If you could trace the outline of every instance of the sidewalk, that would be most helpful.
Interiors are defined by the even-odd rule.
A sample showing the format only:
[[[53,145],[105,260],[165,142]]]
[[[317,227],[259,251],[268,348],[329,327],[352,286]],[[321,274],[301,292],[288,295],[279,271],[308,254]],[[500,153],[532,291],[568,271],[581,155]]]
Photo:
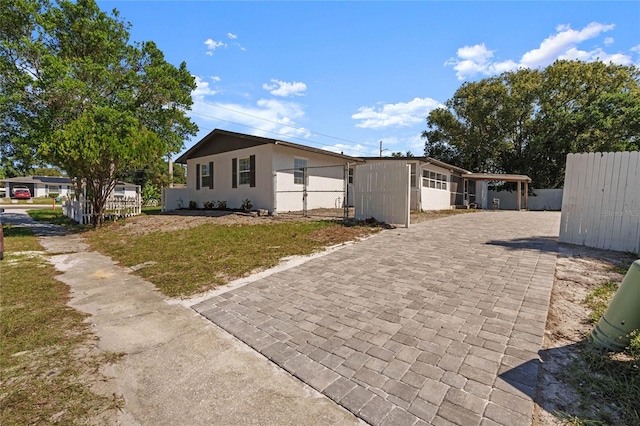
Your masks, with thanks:
[[[303,424],[308,425],[363,424],[358,419],[330,400],[275,366],[271,362],[188,308],[175,304],[169,304],[153,285],[130,273],[130,269],[119,266],[106,256],[90,251],[79,235],[64,235],[59,227],[34,222],[20,210],[3,215],[3,223],[31,226],[40,237],[40,242],[50,256],[49,261],[62,273],[57,277],[71,288],[70,306],[92,315],[89,319],[99,340],[99,350],[126,353],[118,363],[107,367],[103,373],[113,378],[101,391],[123,396],[127,404],[111,424],[130,425],[263,425]]]

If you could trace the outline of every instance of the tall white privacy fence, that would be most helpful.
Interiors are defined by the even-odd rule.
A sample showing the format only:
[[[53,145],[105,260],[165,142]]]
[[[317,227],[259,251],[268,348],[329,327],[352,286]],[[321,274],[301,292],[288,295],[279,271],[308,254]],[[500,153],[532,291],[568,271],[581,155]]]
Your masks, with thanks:
[[[104,216],[118,218],[129,217],[141,214],[141,207],[142,201],[139,193],[132,197],[111,197],[106,201]],[[90,224],[93,213],[93,207],[90,199],[82,197],[81,196],[79,200],[68,200],[63,205],[63,211],[66,216],[81,224]]]
[[[399,162],[365,164],[356,166],[353,186],[355,210],[355,219],[364,220],[372,217],[381,222],[409,227],[410,217],[410,167],[405,161]]]
[[[611,250],[640,253],[640,152],[632,152],[568,154],[567,159],[561,218],[560,241],[568,243]]]

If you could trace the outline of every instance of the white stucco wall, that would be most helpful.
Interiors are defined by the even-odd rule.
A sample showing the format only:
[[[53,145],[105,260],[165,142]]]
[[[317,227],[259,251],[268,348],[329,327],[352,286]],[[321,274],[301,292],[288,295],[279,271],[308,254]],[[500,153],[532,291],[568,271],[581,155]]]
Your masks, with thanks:
[[[34,194],[31,195],[34,197],[48,197],[52,193],[56,193],[60,196],[64,196],[68,197],[70,192],[71,192],[70,185],[65,184],[57,185],[49,185],[49,189],[43,184],[36,184],[34,190]]]
[[[262,145],[258,146],[187,160],[187,191],[181,193],[189,199],[183,198],[184,207],[188,207],[190,201],[195,201],[198,207],[202,208],[205,201],[227,201],[227,208],[240,208],[245,199],[251,200],[254,209],[264,209],[272,211],[273,207],[272,198],[273,191],[272,166],[272,145]],[[240,185],[238,181],[237,188],[232,188],[232,158],[248,158],[251,154],[256,156],[256,186],[251,188],[249,184]],[[208,164],[213,161],[214,189],[204,188],[196,189],[196,164]]]
[[[423,164],[419,176],[419,181],[421,189],[421,210],[436,210],[451,209],[451,172],[447,169],[431,164]],[[440,189],[427,187],[427,179],[422,177],[423,175],[423,171],[433,171],[447,176],[447,189]]]
[[[299,211],[303,210],[303,184],[294,184],[294,158],[307,159],[308,174],[307,183],[307,209],[328,208],[342,208],[344,200],[345,180],[345,166],[347,161],[342,159],[300,150],[280,145],[275,145],[273,153],[273,168],[276,172],[276,212]]]
[[[528,196],[528,210],[545,211],[543,210],[560,211],[562,207],[563,189],[534,189],[535,196]],[[493,198],[499,199],[500,207],[501,210],[515,210],[517,207],[517,192],[496,191],[488,190],[488,208],[492,207]],[[521,197],[521,204],[524,208],[524,193]]]

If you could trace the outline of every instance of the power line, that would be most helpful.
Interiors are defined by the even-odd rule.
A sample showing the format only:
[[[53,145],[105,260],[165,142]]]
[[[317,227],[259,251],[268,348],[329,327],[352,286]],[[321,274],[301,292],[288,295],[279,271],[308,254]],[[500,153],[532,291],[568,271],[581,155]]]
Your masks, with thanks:
[[[189,111],[193,114],[212,119],[225,122],[232,124],[241,126],[282,137],[280,133],[255,127],[241,123],[236,122],[208,115],[193,111]],[[319,146],[320,147],[327,146],[327,144],[313,141],[306,139],[294,136],[287,136],[287,139],[295,139],[306,143],[306,144]],[[358,152],[369,153],[371,152],[363,148],[355,147],[347,147],[344,151],[351,151]],[[363,146],[370,146],[372,145],[364,144],[358,142],[345,140],[344,141],[357,144]],[[289,127],[300,130],[300,129],[294,127],[275,122],[273,123]],[[203,129],[208,130],[215,130],[207,127],[202,127]],[[310,133],[317,134],[317,133],[309,131]]]
[[[376,148],[374,145],[358,142],[334,136],[314,131],[309,129],[298,127],[272,120],[262,117],[229,108],[218,104],[207,102],[200,100],[195,101],[203,104],[223,109],[239,114],[276,124],[280,126],[287,127],[300,131],[305,131],[315,135],[325,137],[336,140],[354,144]],[[207,117],[217,119],[219,118],[207,116],[203,114],[193,112],[196,114]],[[227,120],[218,119],[224,121],[229,121]],[[233,124],[239,124],[238,122]]]

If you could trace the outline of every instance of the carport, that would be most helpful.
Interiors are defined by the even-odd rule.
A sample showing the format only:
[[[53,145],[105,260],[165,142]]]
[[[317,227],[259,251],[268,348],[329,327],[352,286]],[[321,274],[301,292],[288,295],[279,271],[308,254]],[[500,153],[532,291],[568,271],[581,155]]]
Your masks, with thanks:
[[[524,184],[524,198],[523,203],[524,210],[528,210],[528,189],[531,178],[525,175],[507,174],[476,173],[462,175],[465,181],[470,179],[477,181],[489,181],[512,182],[517,182],[517,210],[522,211],[521,201],[522,197],[522,184]]]

